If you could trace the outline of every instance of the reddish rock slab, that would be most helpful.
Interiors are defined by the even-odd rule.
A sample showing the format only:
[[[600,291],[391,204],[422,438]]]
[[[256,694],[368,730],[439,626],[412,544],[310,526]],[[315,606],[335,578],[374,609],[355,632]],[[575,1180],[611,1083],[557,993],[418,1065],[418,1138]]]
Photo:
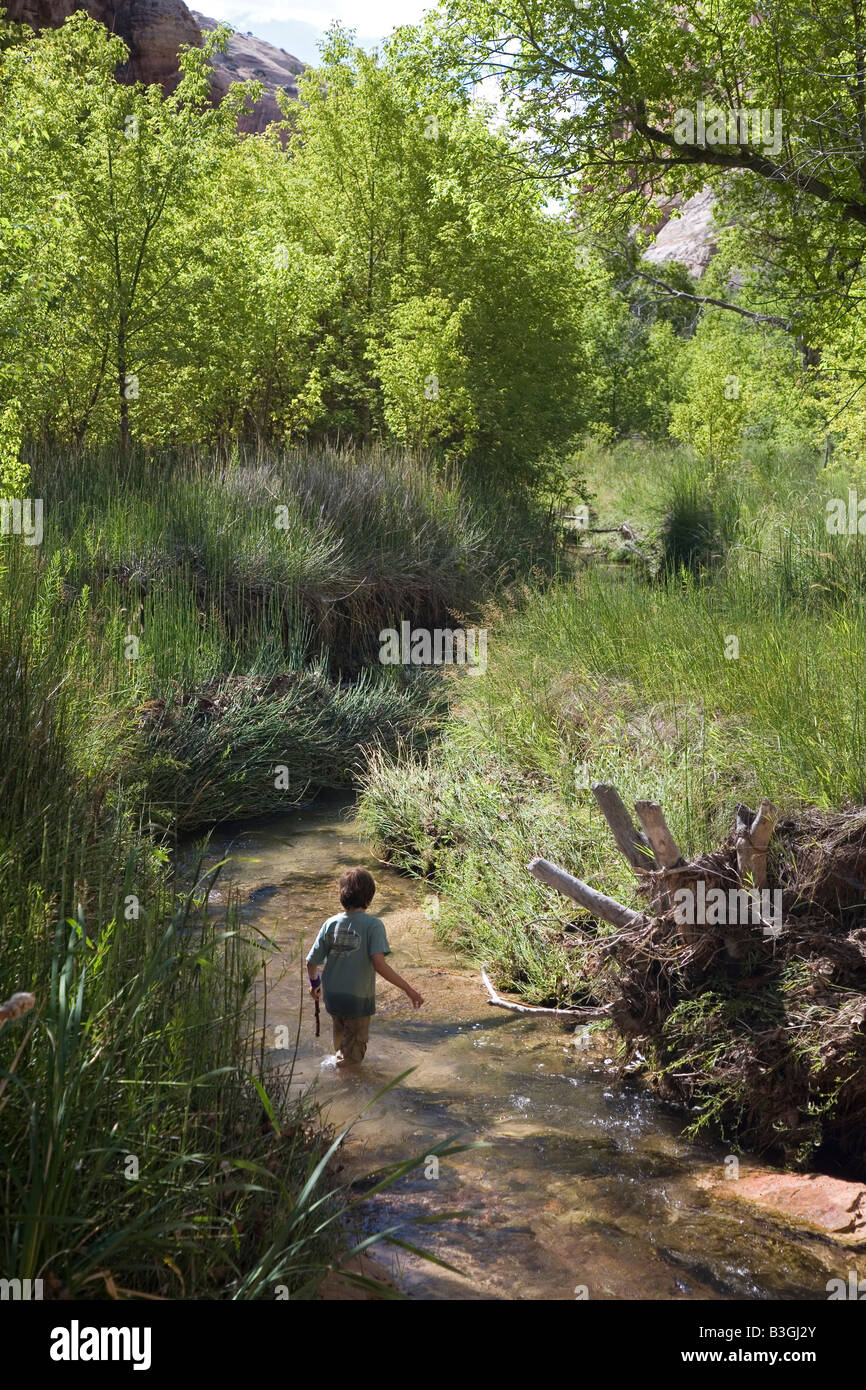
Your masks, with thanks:
[[[83,10],[126,43],[131,55],[121,74],[128,80],[159,84],[167,91],[172,90],[178,81],[178,51],[181,45],[201,46],[201,30],[183,0],[6,0],[7,19],[39,29],[60,27],[75,10]]]
[[[262,81],[265,90],[262,97],[250,113],[239,118],[238,129],[246,133],[263,131],[272,121],[283,121],[283,116],[275,94],[279,88],[295,100],[298,95],[298,78],[306,65],[286,52],[248,33],[236,33],[229,39],[226,53],[213,55],[214,74],[212,85],[215,101],[221,101],[231,83],[252,80]],[[203,34],[216,28],[217,22],[193,10],[192,15]]]
[[[749,1170],[744,1173],[737,1179],[704,1178],[700,1185],[711,1188],[715,1195],[746,1202],[786,1221],[811,1227],[834,1239],[851,1246],[866,1245],[866,1184],[836,1178],[821,1174],[797,1174],[766,1170]]]

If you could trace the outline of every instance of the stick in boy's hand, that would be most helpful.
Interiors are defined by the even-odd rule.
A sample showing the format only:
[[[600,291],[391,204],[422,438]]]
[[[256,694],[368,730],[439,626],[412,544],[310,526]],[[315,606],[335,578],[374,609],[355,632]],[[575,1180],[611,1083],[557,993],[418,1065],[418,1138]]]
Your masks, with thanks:
[[[309,974],[309,992],[314,1001],[315,1033],[317,1039],[320,1035],[320,1001],[322,993],[321,984],[321,976],[319,973],[315,978]]]

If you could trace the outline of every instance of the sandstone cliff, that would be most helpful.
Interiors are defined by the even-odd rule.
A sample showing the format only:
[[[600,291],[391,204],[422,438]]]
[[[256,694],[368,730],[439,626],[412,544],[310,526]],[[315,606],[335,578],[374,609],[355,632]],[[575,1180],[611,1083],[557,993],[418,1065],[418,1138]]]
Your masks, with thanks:
[[[6,0],[7,18],[38,29],[60,26],[75,10],[82,9],[123,39],[130,51],[130,60],[119,75],[127,80],[157,83],[169,92],[177,81],[177,56],[180,45],[201,45],[202,33],[217,27],[216,22],[188,9],[183,0]],[[252,113],[241,120],[241,128],[248,131],[260,130],[280,115],[274,93],[279,88],[285,88],[293,98],[297,96],[297,77],[305,65],[284,51],[248,35],[236,35],[230,39],[227,53],[215,57],[214,100],[221,100],[231,82],[256,78],[264,83],[267,91]]]
[[[713,216],[713,195],[709,189],[705,189],[678,206],[670,204],[663,211],[664,220],[645,256],[646,261],[657,264],[674,261],[684,264],[696,279],[702,276],[717,248]]]
[[[297,78],[304,69],[304,64],[285,51],[255,37],[251,34],[236,33],[229,41],[227,54],[215,56],[214,93],[219,100],[233,81],[260,80],[266,88],[265,94],[252,113],[239,122],[240,129],[246,131],[262,130],[272,121],[282,119],[274,93],[279,89],[285,89],[291,98],[298,98]],[[192,12],[194,20],[203,33],[215,29],[218,23],[197,12]]]

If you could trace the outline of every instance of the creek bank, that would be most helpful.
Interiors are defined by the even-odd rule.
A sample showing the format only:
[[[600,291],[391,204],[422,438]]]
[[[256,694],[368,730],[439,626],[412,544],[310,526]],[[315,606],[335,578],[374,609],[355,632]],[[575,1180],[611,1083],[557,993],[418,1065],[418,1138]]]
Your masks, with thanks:
[[[723,1174],[708,1170],[697,1177],[698,1185],[715,1198],[742,1204],[765,1213],[791,1226],[807,1229],[853,1249],[866,1248],[866,1183],[819,1172],[789,1172],[751,1162],[737,1155],[726,1155]],[[587,1049],[592,1048],[597,1059],[606,1051],[603,1035],[592,1036],[585,1027],[577,1026],[574,1031],[574,1044],[587,1055]],[[619,1067],[619,1075],[640,1073],[640,1060]],[[510,1001],[491,999],[489,1003],[507,1007]],[[525,1006],[515,1003],[515,1009],[528,1011]],[[605,1065],[613,1065],[613,1058],[608,1058]]]
[[[366,829],[400,865],[442,891],[441,937],[486,962],[494,990],[513,990],[527,1005],[559,1008],[586,1022],[613,1021],[630,1058],[640,1056],[648,1085],[687,1116],[689,1137],[711,1136],[780,1167],[836,1173],[857,1181],[866,1181],[866,810],[856,805],[835,813],[807,807],[768,821],[760,850],[749,839],[762,815],[740,804],[719,847],[683,858],[657,802],[635,800],[635,815],[658,819],[659,845],[652,847],[611,784],[593,783],[586,793],[594,808],[560,802],[548,777],[519,789],[500,767],[442,755],[441,741],[425,759],[373,762],[360,807]],[[682,899],[707,907],[700,920],[682,912]],[[759,894],[776,904],[766,921],[754,903]],[[623,857],[610,861],[614,840]]]
[[[834,1239],[818,1240],[799,1225],[768,1223],[766,1216],[711,1190],[706,1180],[724,1175],[725,1150],[684,1141],[680,1124],[641,1087],[620,1076],[605,1037],[585,1047],[580,1035],[530,1016],[512,1017],[490,1007],[477,969],[435,939],[435,903],[422,903],[418,886],[380,864],[347,817],[347,798],[330,798],[307,811],[214,832],[211,854],[235,856],[226,871],[242,895],[242,918],[275,941],[279,954],[270,960],[263,1026],[266,1062],[300,1090],[312,1085],[326,1122],[336,1127],[357,1120],[340,1154],[338,1180],[351,1181],[360,1197],[370,1172],[428,1150],[453,1134],[489,1145],[442,1162],[435,1178],[422,1165],[357,1213],[367,1235],[397,1224],[403,1237],[456,1267],[458,1274],[430,1265],[406,1251],[377,1249],[375,1260],[403,1291],[421,1299],[496,1300],[573,1300],[580,1286],[594,1299],[824,1299],[829,1279],[844,1278],[866,1258]],[[413,1013],[399,993],[382,986],[366,1064],[353,1075],[332,1070],[327,1026],[316,1041],[302,974],[302,959],[322,921],[334,910],[336,878],[343,867],[359,862],[371,867],[379,885],[373,908],[384,918],[393,950],[392,963],[426,998],[422,1009]],[[402,1084],[373,1101],[383,1086],[412,1067]],[[433,1221],[455,1210],[465,1215]]]
[[[348,786],[360,762],[359,746],[374,741],[391,750],[423,746],[442,703],[441,693],[425,680],[402,686],[365,674],[353,681],[332,679],[321,665],[308,669],[255,677],[219,676],[190,691],[178,691],[172,699],[148,699],[135,710],[138,761],[147,771],[147,790],[151,803],[170,813],[174,828],[182,834],[205,825],[268,812],[281,813],[314,791]]]
[[[701,1112],[701,1123],[755,1151],[802,1169],[837,1160],[852,1177],[863,1178],[866,1136],[866,809],[858,806],[835,814],[809,809],[781,818],[767,799],[757,811],[738,805],[735,826],[720,848],[685,861],[657,802],[636,800],[639,831],[614,787],[596,783],[592,789],[619,847],[633,869],[646,910],[639,912],[606,896],[542,858],[532,859],[530,873],[583,907],[587,917],[574,923],[585,969],[602,1008],[584,1010],[611,1018],[631,1054],[638,1048],[648,1057],[648,1079],[664,1095]],[[677,900],[717,900],[725,910],[731,895],[743,911],[682,915]],[[781,910],[770,922],[754,914],[756,892],[773,891]],[[607,931],[594,928],[593,918],[608,925]]]

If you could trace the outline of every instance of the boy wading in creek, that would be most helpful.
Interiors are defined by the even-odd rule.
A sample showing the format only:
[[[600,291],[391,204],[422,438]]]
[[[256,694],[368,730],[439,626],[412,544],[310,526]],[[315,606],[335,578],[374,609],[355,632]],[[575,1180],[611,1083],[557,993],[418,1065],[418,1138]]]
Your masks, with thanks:
[[[376,974],[403,990],[416,1009],[423,1003],[422,996],[386,963],[385,957],[391,951],[383,922],[366,911],[377,889],[372,875],[363,867],[344,871],[339,880],[339,896],[343,911],[330,918],[323,924],[307,957],[311,996],[317,1001],[324,996],[325,1009],[332,1018],[334,1046],[337,1066],[359,1064],[365,1056],[369,1034],[370,1019],[375,1012]]]

